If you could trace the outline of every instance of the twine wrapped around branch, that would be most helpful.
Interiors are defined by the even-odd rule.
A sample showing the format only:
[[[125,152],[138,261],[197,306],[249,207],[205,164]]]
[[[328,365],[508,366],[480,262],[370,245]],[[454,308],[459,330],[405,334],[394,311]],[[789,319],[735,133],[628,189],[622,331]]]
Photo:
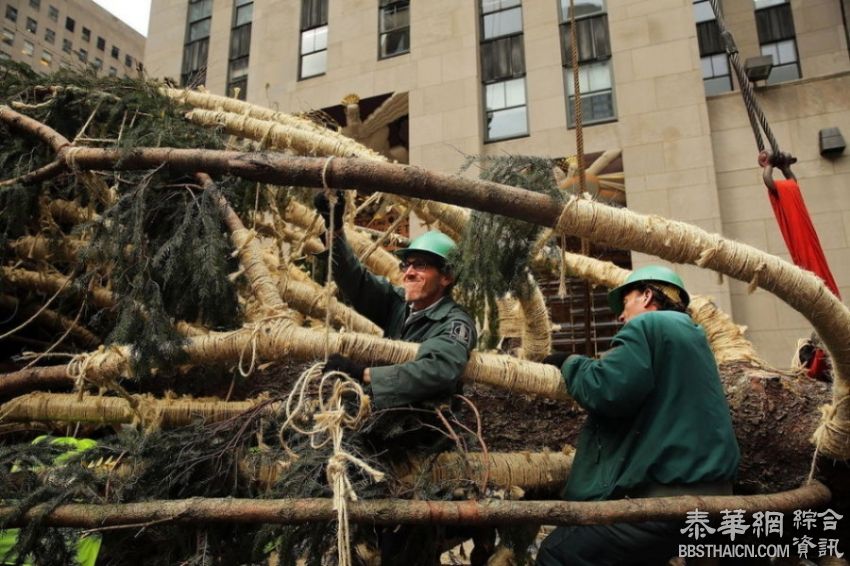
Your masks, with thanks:
[[[349,519],[347,502],[358,499],[347,472],[349,464],[359,468],[374,482],[384,481],[385,474],[343,449],[342,444],[344,429],[358,430],[371,414],[371,401],[360,385],[342,372],[334,371],[323,373],[323,364],[315,364],[304,372],[295,383],[284,405],[286,420],[280,429],[279,434],[282,446],[290,453],[284,435],[290,429],[308,436],[312,449],[319,449],[331,442],[333,451],[326,467],[327,482],[333,488],[333,509],[337,512],[338,530],[338,563],[342,566],[349,566],[351,561]],[[357,411],[352,414],[346,411],[344,400],[347,395],[357,400]],[[312,428],[303,428],[297,423],[312,422]],[[328,382],[332,383],[330,394],[325,397]],[[310,399],[311,392],[315,392],[316,398]]]

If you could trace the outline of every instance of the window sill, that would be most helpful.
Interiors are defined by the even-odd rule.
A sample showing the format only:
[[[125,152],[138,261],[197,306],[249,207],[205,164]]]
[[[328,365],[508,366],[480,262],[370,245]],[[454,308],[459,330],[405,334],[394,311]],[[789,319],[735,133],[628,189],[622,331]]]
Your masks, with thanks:
[[[617,117],[612,117],[610,118],[602,119],[594,121],[588,122],[583,122],[582,125],[583,128],[591,126],[614,123],[618,121]],[[569,125],[567,125],[567,130],[575,130],[575,124]]]
[[[325,76],[328,73],[324,72],[326,73],[322,73],[305,77],[300,77],[298,78],[298,82],[305,81]]]
[[[382,57],[379,54],[378,59],[378,61],[382,61],[390,59],[393,59],[401,56],[408,55],[410,54],[410,50]]]
[[[530,133],[524,133],[526,134],[515,135],[517,136],[506,137],[494,139],[485,139],[483,143],[486,145],[491,144],[514,140],[519,139],[530,137]]]

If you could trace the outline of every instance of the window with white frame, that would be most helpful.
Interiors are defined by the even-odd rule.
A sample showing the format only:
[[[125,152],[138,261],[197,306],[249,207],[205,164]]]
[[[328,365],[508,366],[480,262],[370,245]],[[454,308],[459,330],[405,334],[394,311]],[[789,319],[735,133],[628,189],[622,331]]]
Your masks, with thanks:
[[[193,86],[204,84],[206,80],[206,74],[212,14],[212,0],[189,0],[188,13],[181,71],[181,85],[185,86],[189,85]],[[102,50],[99,36],[97,47]]]
[[[26,56],[32,56],[34,52],[34,44],[27,40],[23,40],[22,54]]]
[[[4,27],[2,34],[2,43],[11,47],[14,43],[15,35],[15,31]]]
[[[579,71],[579,87],[581,94],[583,124],[591,124],[611,121],[616,119],[616,113],[613,89],[613,74],[607,14],[605,0],[575,0],[575,18]],[[562,60],[567,95],[567,106],[568,126],[572,128],[575,124],[575,93],[572,64],[570,12],[570,0],[560,0]]]
[[[770,55],[773,60],[773,67],[767,80],[767,84],[775,84],[801,78],[801,73],[797,48],[795,28],[790,3],[786,1],[755,0],[756,9],[755,16],[760,46],[762,55]]]
[[[379,0],[379,59],[385,59],[410,52],[410,0]]]
[[[248,71],[253,15],[253,0],[234,0],[234,10],[233,27],[231,31],[228,72],[228,80],[227,95],[232,96],[245,100],[247,92]]]
[[[40,62],[43,66],[49,67],[52,63],[53,57],[51,52],[47,50],[43,50]]]
[[[325,74],[327,67],[328,16],[328,0],[302,0],[300,47],[299,79],[304,79]]]
[[[709,0],[694,0],[693,4],[703,80],[706,95],[713,95],[732,90],[732,80],[728,58],[713,9]]]
[[[485,117],[484,128],[484,142],[499,141],[528,135],[527,99],[526,92],[522,8],[520,0],[480,0],[481,13],[480,26],[481,32],[480,55]]]

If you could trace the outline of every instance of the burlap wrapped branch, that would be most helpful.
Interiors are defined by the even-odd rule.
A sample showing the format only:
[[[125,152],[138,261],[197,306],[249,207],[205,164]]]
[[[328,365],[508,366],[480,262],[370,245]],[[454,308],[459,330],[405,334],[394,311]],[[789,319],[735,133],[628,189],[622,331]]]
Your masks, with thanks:
[[[318,130],[304,127],[299,123],[307,120],[290,116],[284,123],[279,112],[275,121],[250,117],[246,114],[195,109],[187,114],[187,119],[199,125],[210,127],[223,127],[226,133],[260,142],[263,146],[278,149],[289,149],[303,155],[322,156],[358,157],[378,161],[387,161],[384,156],[346,137],[326,129]],[[404,198],[391,195],[392,199],[410,206],[426,224],[440,226],[441,230],[454,239],[458,239],[469,216],[466,210],[442,203],[410,198]]]
[[[171,428],[190,425],[202,419],[206,422],[218,422],[235,417],[256,406],[258,401],[224,402],[219,400],[175,399],[158,399],[148,396],[135,396],[141,409],[137,410],[124,398],[85,395],[81,398],[76,394],[64,394],[36,392],[16,398],[2,405],[0,415],[4,421],[20,421],[24,422],[39,421],[74,422],[105,424],[123,424],[138,423],[148,428]],[[274,410],[270,404],[269,411]]]
[[[394,467],[394,474],[401,483],[413,486],[424,477],[429,485],[452,487],[462,482],[472,482],[480,484],[486,478],[488,485],[501,489],[508,489],[515,487],[547,491],[556,491],[563,487],[572,465],[574,450],[568,445],[563,452],[547,452],[497,453],[471,453],[461,454],[454,452],[444,453],[434,458],[414,458],[409,461]]]
[[[60,240],[53,239],[41,235],[25,236],[8,243],[9,248],[21,259],[46,260],[65,262],[75,261],[84,243],[77,239],[71,238],[64,238]]]
[[[66,293],[73,294],[74,290],[68,278],[59,274],[39,272],[4,266],[0,268],[0,277],[5,285],[11,286],[52,295],[61,289]],[[92,304],[99,308],[107,308],[112,306],[116,303],[113,294],[108,290],[96,287],[90,290],[88,296]]]

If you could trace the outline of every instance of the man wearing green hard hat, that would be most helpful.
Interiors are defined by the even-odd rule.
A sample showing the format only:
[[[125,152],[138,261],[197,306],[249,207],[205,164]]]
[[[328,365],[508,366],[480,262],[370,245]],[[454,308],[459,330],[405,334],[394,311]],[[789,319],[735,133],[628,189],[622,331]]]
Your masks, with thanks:
[[[665,266],[648,266],[634,271],[623,284],[608,293],[609,306],[624,325],[612,340],[612,348],[598,359],[557,352],[543,361],[560,367],[569,394],[589,414],[578,441],[575,457],[563,495],[567,501],[594,501],[684,495],[730,495],[740,457],[728,406],[715,361],[703,329],[686,313],[690,298],[681,277]],[[676,554],[676,547],[686,516],[682,520],[558,527],[543,541],[536,561],[540,566],[583,565],[664,564]]]
[[[456,392],[462,372],[477,341],[475,326],[472,319],[449,295],[455,281],[448,259],[456,244],[447,236],[437,231],[428,232],[413,240],[408,247],[395,253],[401,258],[400,268],[403,274],[402,287],[395,287],[384,278],[373,275],[358,261],[342,232],[344,201],[340,193],[332,215],[326,194],[319,192],[314,200],[317,211],[325,218],[326,228],[334,232],[334,279],[343,295],[355,309],[382,328],[385,337],[420,343],[416,358],[410,362],[386,366],[366,367],[355,361],[337,354],[330,357],[325,366],[326,370],[340,370],[370,385],[374,406],[379,409],[410,405],[437,398],[449,397]]]
[[[434,453],[448,448],[447,437],[434,409],[457,404],[453,396],[460,391],[460,377],[477,342],[477,336],[473,320],[449,295],[456,281],[448,258],[457,245],[447,236],[437,231],[430,231],[414,239],[407,248],[397,251],[403,276],[401,288],[369,272],[356,257],[344,235],[342,222],[345,206],[341,193],[337,193],[336,203],[332,208],[325,193],[319,192],[314,199],[315,208],[325,220],[326,228],[333,231],[333,276],[342,294],[355,309],[382,328],[385,337],[419,343],[415,359],[406,363],[369,367],[339,354],[330,355],[323,369],[341,371],[366,384],[376,410],[375,416],[365,434],[386,459],[406,459],[411,452]],[[435,541],[446,537],[437,527],[403,527],[378,529],[379,546],[383,564],[439,564],[440,544],[430,545],[428,556],[423,555],[423,546],[417,542],[423,537]]]

